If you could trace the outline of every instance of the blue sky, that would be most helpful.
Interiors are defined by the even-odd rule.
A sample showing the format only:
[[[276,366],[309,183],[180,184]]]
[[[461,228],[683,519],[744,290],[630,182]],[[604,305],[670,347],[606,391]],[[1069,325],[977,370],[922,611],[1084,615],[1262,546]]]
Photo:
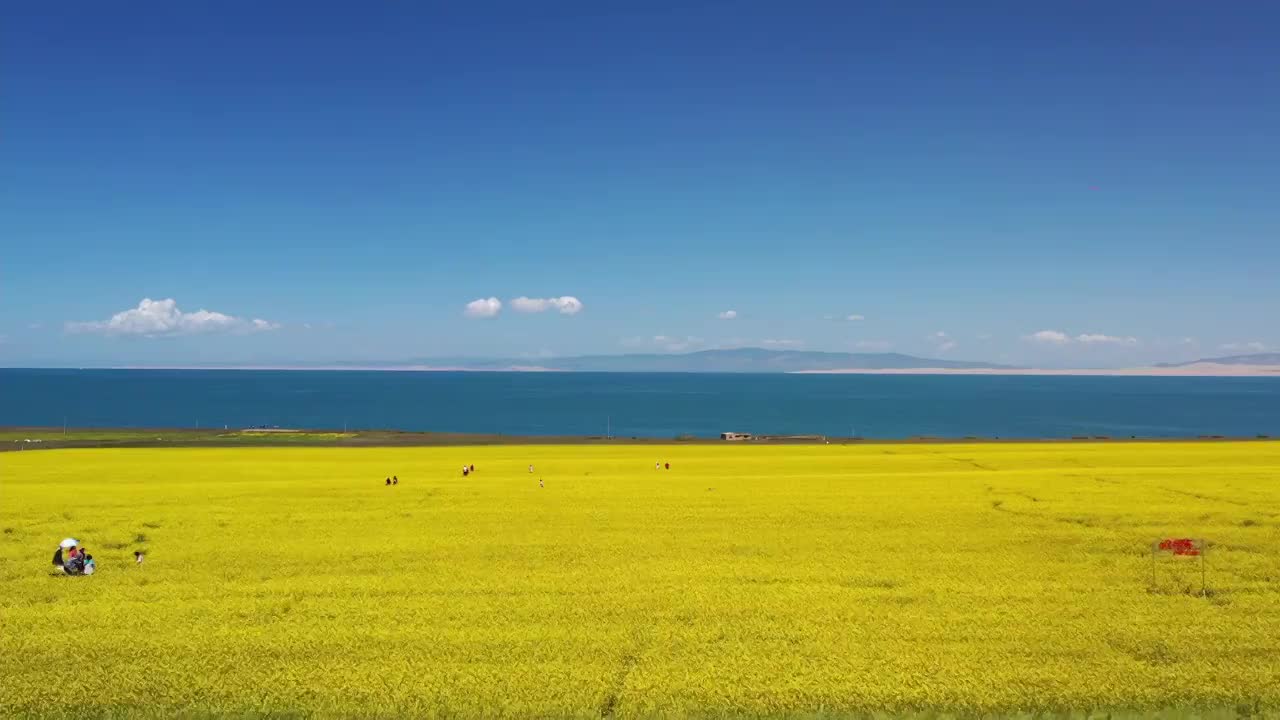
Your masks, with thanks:
[[[527,356],[754,345],[847,351],[888,349],[924,355],[1057,366],[1102,366],[1227,354],[1280,347],[1280,52],[1273,48],[1280,7],[1259,3],[757,3],[648,1],[633,3],[515,3],[446,8],[434,3],[39,3],[10,7],[0,28],[0,365],[381,360],[437,356]],[[466,304],[491,297],[503,305],[493,317],[468,317]]]

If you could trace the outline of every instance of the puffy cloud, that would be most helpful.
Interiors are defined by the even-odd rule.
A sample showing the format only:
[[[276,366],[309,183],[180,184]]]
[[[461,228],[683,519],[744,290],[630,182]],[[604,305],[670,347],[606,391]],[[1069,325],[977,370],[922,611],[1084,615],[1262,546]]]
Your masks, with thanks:
[[[1265,351],[1267,346],[1264,343],[1256,341],[1247,342],[1229,343],[1221,345],[1220,349],[1231,352],[1260,352]]]
[[[729,320],[736,319],[738,315],[737,310],[728,310],[718,313],[717,317],[722,320]]]
[[[93,333],[118,336],[158,337],[223,332],[259,332],[279,329],[279,324],[258,318],[246,319],[203,309],[188,313],[181,311],[174,299],[153,300],[144,297],[138,306],[115,314],[106,321],[72,322],[66,323],[66,331],[76,333]]]
[[[577,314],[583,309],[584,305],[578,298],[571,296],[565,296],[549,298],[532,298],[521,296],[510,301],[511,309],[523,313],[539,313],[554,309],[562,314],[569,315]]]
[[[1059,345],[1063,345],[1070,342],[1070,338],[1063,332],[1052,330],[1041,330],[1025,337],[1027,340],[1044,344]]]
[[[474,300],[466,304],[464,311],[465,316],[473,318],[488,318],[496,316],[501,310],[502,304],[498,298],[494,297],[488,297]]]
[[[1109,345],[1132,346],[1139,344],[1138,338],[1130,336],[1113,336],[1097,333],[1083,333],[1073,337],[1057,330],[1043,330],[1024,337],[1027,340],[1047,345],[1063,346],[1075,343],[1083,345]]]
[[[1124,337],[1114,336],[1110,336],[1103,334],[1091,334],[1087,333],[1078,335],[1075,339],[1078,342],[1085,344],[1104,344],[1127,345],[1136,345],[1138,341],[1136,338],[1129,336]]]
[[[851,314],[844,318],[848,321],[861,321],[865,319],[865,316],[858,314]]]

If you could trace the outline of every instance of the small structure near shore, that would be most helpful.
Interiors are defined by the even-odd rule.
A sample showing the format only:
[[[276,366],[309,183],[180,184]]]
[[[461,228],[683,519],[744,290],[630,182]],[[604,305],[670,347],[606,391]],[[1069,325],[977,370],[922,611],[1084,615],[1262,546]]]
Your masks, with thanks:
[[[733,432],[721,432],[720,439],[728,441],[748,441],[753,439],[753,435],[749,433]]]

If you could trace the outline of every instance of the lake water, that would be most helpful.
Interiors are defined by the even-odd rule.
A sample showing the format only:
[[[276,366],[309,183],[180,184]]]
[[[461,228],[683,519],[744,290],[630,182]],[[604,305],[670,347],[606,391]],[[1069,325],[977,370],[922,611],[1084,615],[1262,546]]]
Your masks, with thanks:
[[[393,429],[525,435],[601,435],[669,437],[680,435],[713,436],[728,430],[773,434],[858,435],[871,438],[902,438],[911,436],[1056,437],[1087,435],[1158,437],[1280,435],[1280,378],[1092,377],[524,373],[470,373],[265,371],[48,370],[0,369],[0,425],[62,425],[89,427],[238,427],[260,425],[301,428]]]

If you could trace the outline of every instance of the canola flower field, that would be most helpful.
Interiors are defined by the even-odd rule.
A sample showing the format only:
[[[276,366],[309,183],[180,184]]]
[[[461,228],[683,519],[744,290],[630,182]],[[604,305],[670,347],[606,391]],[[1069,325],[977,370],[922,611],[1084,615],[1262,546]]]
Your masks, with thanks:
[[[62,450],[0,453],[0,717],[703,717],[1147,713],[1271,716],[1280,710],[1280,442],[746,446],[503,446],[452,448],[209,448]],[[49,558],[64,536],[78,537],[98,561],[92,577],[53,577]],[[1151,542],[1168,537],[1207,539],[1205,556],[1152,555]]]

